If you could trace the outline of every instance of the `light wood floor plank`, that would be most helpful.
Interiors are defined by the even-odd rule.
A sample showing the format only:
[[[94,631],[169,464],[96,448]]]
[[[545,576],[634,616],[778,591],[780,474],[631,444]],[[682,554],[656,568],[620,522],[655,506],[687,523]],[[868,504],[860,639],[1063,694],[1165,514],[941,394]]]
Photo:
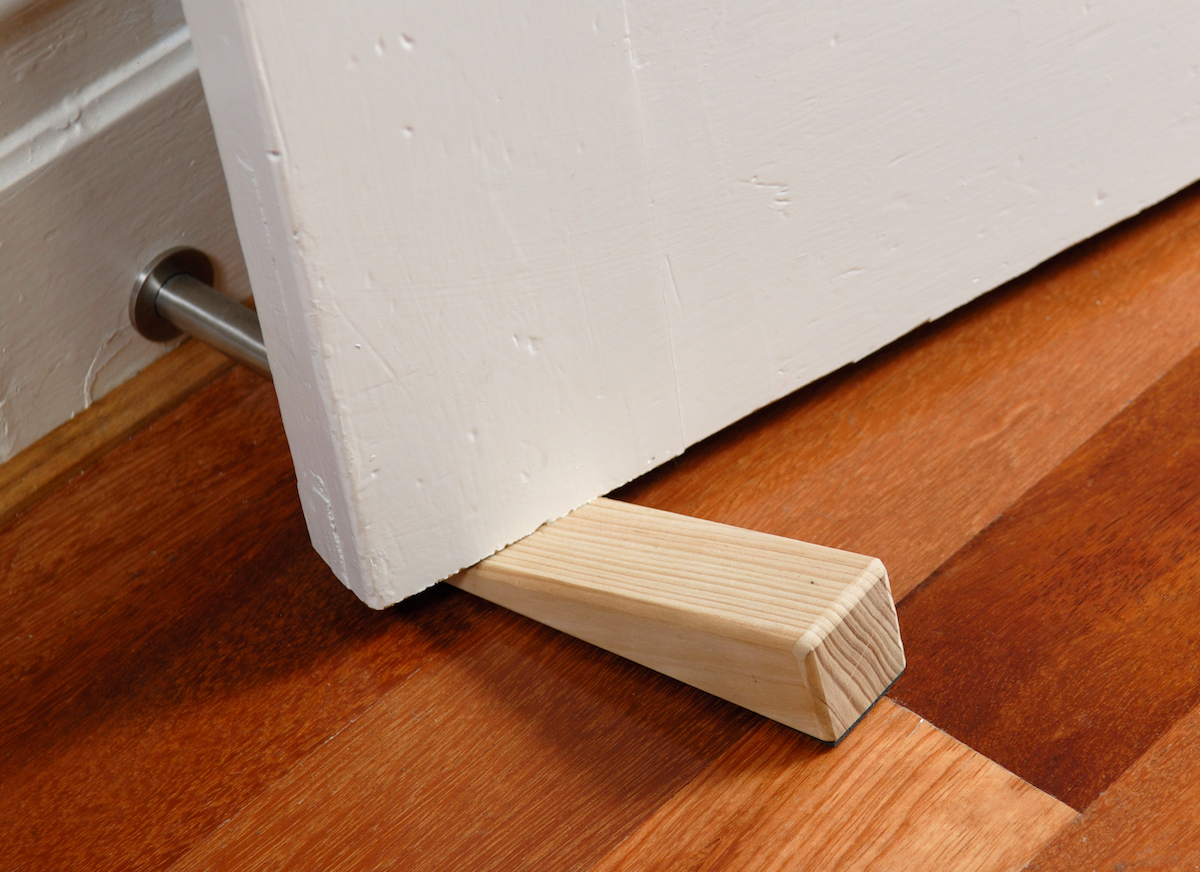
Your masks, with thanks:
[[[762,725],[666,804],[593,869],[597,872],[624,870],[944,870],[1017,870],[1075,815],[1074,811],[1007,772],[899,706],[885,699],[839,747],[830,750],[802,741],[775,725]]]

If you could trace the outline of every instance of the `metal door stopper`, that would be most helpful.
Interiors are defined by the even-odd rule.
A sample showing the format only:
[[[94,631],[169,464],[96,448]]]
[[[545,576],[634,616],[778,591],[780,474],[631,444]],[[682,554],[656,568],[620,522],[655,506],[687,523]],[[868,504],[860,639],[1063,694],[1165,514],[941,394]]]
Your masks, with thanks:
[[[213,268],[209,258],[197,249],[182,247],[163,252],[140,273],[135,283],[129,306],[130,318],[139,335],[154,341],[165,341],[187,333],[222,352],[268,379],[271,375],[259,321],[256,312],[212,288]]]

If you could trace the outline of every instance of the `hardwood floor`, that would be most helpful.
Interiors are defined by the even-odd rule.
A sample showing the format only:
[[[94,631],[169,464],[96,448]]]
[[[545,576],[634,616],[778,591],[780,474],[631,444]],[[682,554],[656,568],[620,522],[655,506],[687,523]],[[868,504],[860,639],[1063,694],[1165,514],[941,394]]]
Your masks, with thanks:
[[[1088,806],[1174,723],[1200,701],[1200,489],[1200,351],[1189,356],[1118,415],[899,605],[909,669],[892,690],[892,697],[1037,786],[1077,808]]]
[[[1151,869],[1170,870],[1196,869],[1200,864],[1200,813],[1200,777],[1200,709],[1194,708],[1178,721],[1134,764],[1074,822],[1066,828],[1030,863],[1030,870],[1114,869],[1119,870]]]
[[[1037,849],[1075,816],[1074,811],[1012,775],[909,711],[884,699],[837,748],[830,750],[809,742],[801,745],[784,726],[764,722],[659,809],[596,866],[596,870],[687,869],[913,869],[964,870],[1020,868]]]
[[[836,750],[444,585],[384,612],[371,612],[342,588],[310,549],[271,385],[236,367],[164,411],[208,376],[185,381],[149,415],[132,414],[128,440],[102,433],[102,450],[68,440],[24,463],[51,484],[19,495],[21,510],[0,532],[0,869],[583,869],[966,868],[1078,868],[1195,863],[1198,713],[1196,601],[1200,594],[1198,384],[1200,323],[1200,190],[1190,190],[942,321],[736,425],[615,495],[626,500],[881,556],[891,572],[910,662],[905,678]]]

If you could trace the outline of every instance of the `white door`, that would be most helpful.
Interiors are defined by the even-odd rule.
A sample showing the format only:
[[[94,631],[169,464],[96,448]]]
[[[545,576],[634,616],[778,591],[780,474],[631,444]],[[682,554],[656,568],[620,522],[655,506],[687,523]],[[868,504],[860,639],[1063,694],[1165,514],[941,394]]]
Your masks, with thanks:
[[[314,541],[341,579],[373,607],[396,602],[643,472],[741,416],[937,317],[1200,177],[1200,8],[1191,0],[979,4],[937,0],[886,3],[641,0],[397,2],[393,0],[184,0]]]

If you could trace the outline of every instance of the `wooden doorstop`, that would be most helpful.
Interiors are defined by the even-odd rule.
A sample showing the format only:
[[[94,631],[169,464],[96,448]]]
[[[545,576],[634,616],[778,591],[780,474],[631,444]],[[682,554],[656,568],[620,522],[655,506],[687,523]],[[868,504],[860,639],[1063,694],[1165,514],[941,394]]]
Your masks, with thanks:
[[[879,559],[602,498],[548,525],[449,580],[464,590],[827,742],[839,741],[903,671],[905,660],[886,570]]]

